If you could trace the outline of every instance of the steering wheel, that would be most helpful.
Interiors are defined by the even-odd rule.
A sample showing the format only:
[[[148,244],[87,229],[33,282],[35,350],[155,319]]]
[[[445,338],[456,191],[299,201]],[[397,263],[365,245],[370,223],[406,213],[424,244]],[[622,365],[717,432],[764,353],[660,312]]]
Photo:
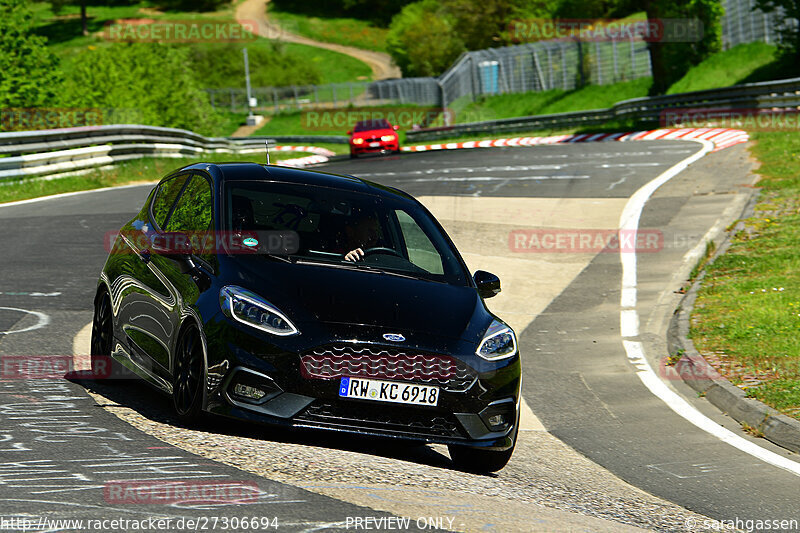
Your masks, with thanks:
[[[402,258],[401,254],[397,251],[391,248],[385,247],[374,247],[368,248],[363,250],[365,256],[372,254],[384,254],[397,256]]]

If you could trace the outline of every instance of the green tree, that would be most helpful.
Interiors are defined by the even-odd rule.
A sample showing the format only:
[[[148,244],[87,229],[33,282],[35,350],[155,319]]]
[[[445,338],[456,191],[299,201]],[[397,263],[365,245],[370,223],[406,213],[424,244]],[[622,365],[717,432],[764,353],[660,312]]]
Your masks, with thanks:
[[[311,84],[319,84],[322,79],[318,66],[292,53],[279,41],[271,41],[267,47],[249,46],[248,51],[252,87],[263,87]],[[237,43],[215,43],[208,45],[192,46],[189,53],[190,68],[196,72],[206,73],[202,82],[204,88],[222,88],[242,85],[245,79],[242,49],[244,45]]]
[[[405,6],[392,20],[386,42],[388,52],[406,76],[436,76],[443,72],[466,48],[464,42],[455,28],[452,18],[437,0],[425,0]]]
[[[444,11],[453,22],[453,26],[456,32],[464,42],[467,49],[476,50],[513,43],[508,29],[514,20],[550,18],[556,6],[556,0],[441,0],[441,5]]]
[[[277,10],[317,17],[350,17],[369,21],[380,27],[387,27],[394,15],[398,14],[405,5],[409,4],[413,0],[305,0],[301,1],[293,0],[270,0]]]
[[[57,15],[61,13],[64,7],[68,5],[79,5],[80,9],[82,33],[85,37],[89,34],[88,27],[87,9],[86,7],[87,3],[86,0],[49,0],[50,2],[53,13]]]
[[[780,47],[783,54],[791,59],[794,67],[800,64],[800,24],[791,23],[790,18],[800,22],[800,0],[756,0],[755,9],[759,9],[766,13],[773,13],[777,11],[782,11],[782,17],[774,17],[777,24],[777,29],[781,37]]]
[[[160,0],[155,3],[163,9],[177,11],[194,11],[198,12],[207,11],[214,11],[227,4],[231,4],[230,0]]]
[[[648,43],[653,74],[653,83],[650,89],[650,94],[663,94],[674,83],[684,76],[692,66],[698,64],[711,55],[720,51],[722,47],[721,32],[721,18],[724,11],[719,0],[645,0],[641,3],[635,4],[637,9],[644,8],[649,21],[664,19],[683,19],[691,21],[697,20],[702,24],[703,34],[699,40],[691,42],[675,42],[653,41]]]
[[[533,18],[549,18],[556,7],[558,0],[424,0],[408,5],[393,18],[387,38],[387,49],[406,75],[439,75],[465,50],[475,50],[515,43],[516,37],[510,27],[515,20],[524,21]]]
[[[590,19],[595,18],[621,18],[644,11],[649,21],[658,21],[666,19],[681,19],[691,22],[699,22],[703,31],[701,39],[690,42],[655,41],[648,44],[653,74],[653,83],[650,90],[651,94],[662,94],[694,65],[698,64],[712,54],[721,50],[721,18],[724,11],[720,0],[562,0],[556,10],[556,16],[560,18]]]
[[[61,104],[68,107],[98,108],[103,111],[103,120],[107,123],[133,123],[182,128],[208,134],[212,133],[218,117],[210,104],[209,97],[186,66],[189,61],[189,50],[185,47],[152,43],[132,43],[83,50],[75,59],[74,66],[61,92]]]
[[[33,107],[42,105],[49,101],[52,97],[59,78],[56,59],[47,48],[45,39],[32,34],[33,21],[31,12],[25,0],[0,0],[0,108],[17,107]]]

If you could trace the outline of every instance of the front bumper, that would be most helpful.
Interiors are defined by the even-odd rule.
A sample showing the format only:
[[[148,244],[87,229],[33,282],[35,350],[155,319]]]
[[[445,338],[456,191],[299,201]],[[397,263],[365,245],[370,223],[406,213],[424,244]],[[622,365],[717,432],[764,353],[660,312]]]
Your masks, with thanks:
[[[351,153],[356,155],[360,154],[373,153],[388,151],[392,151],[394,152],[399,151],[399,143],[396,141],[391,142],[378,141],[379,146],[370,146],[370,143],[365,143],[357,145],[351,143],[350,146]]]
[[[402,380],[396,375],[373,375],[369,378],[435,385],[441,387],[438,406],[419,406],[339,397],[340,375],[311,377],[303,366],[301,353],[285,353],[272,363],[259,357],[239,352],[237,359],[209,397],[207,410],[215,414],[258,422],[300,428],[320,429],[416,441],[427,443],[456,444],[486,449],[505,450],[513,445],[519,417],[520,368],[519,357],[477,371],[459,360],[459,372],[450,380],[431,378]],[[252,385],[266,392],[262,398],[245,398],[236,394],[237,383]],[[464,376],[462,364],[472,372],[474,379]],[[385,353],[382,347],[372,346],[374,352]],[[498,421],[497,415],[501,415],[504,424],[491,426]],[[320,353],[318,348],[307,353]]]

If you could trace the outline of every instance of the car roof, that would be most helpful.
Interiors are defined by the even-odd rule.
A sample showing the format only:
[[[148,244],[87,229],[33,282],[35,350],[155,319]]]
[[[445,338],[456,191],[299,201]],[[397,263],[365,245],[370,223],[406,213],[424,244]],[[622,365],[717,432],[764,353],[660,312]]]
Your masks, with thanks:
[[[318,171],[252,163],[237,163],[198,163],[182,168],[181,171],[190,170],[199,170],[207,172],[218,185],[229,182],[244,181],[273,181],[305,185],[327,187],[381,196],[414,200],[411,196],[400,190],[375,183],[350,175],[343,175]]]
[[[387,119],[383,118],[378,119],[369,119],[356,122],[354,127],[362,127],[378,129],[384,129],[391,126]]]

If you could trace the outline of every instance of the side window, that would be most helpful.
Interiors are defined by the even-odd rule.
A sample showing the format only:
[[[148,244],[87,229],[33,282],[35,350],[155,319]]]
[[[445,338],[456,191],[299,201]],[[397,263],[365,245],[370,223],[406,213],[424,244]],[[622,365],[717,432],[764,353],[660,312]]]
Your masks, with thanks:
[[[155,221],[159,228],[163,229],[170,210],[183,186],[187,179],[187,175],[183,175],[168,180],[164,182],[159,186],[152,204],[152,213]]]
[[[401,210],[395,211],[406,244],[409,261],[415,265],[433,274],[444,274],[441,256],[422,229],[417,224],[409,214]]]
[[[211,244],[208,231],[212,229],[213,209],[211,187],[207,180],[200,176],[194,175],[172,211],[164,230],[168,232],[181,232],[189,234],[196,249],[206,253]]]

